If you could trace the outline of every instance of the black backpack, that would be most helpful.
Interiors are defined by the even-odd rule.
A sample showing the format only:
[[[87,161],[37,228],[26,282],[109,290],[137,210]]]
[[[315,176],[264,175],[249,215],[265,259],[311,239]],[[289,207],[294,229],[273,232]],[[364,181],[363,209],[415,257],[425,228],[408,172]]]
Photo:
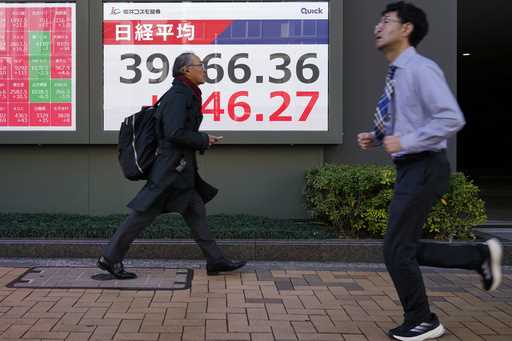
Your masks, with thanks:
[[[159,127],[159,120],[156,114],[159,103],[163,97],[163,95],[154,105],[150,106],[144,107],[138,112],[125,118],[120,127],[118,143],[118,157],[121,169],[126,178],[133,181],[147,179],[157,155],[158,141],[158,136],[157,127]]]

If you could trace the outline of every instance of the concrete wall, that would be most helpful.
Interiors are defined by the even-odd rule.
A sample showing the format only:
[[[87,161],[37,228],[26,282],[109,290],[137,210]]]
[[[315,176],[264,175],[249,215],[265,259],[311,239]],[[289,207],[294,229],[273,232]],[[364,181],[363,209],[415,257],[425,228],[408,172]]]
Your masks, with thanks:
[[[12,146],[2,145],[0,149],[1,161],[3,173],[0,200],[0,212],[49,213],[73,213],[99,215],[123,212],[127,212],[125,205],[143,184],[143,182],[131,182],[123,178],[118,165],[116,146],[109,145],[95,146]],[[209,213],[244,213],[256,215],[283,217],[304,217],[304,211],[302,201],[303,177],[306,169],[320,166],[323,162],[322,146],[221,146],[211,150],[199,159],[200,172],[204,179],[220,189],[219,195],[209,206]]]
[[[375,0],[344,0],[344,13],[343,67],[333,71],[330,77],[343,77],[343,110],[344,144],[336,146],[304,146],[272,145],[218,146],[200,158],[200,171],[204,178],[220,188],[219,196],[208,207],[210,213],[242,213],[267,216],[300,218],[306,215],[302,201],[303,177],[305,170],[325,163],[389,163],[387,156],[381,151],[363,153],[357,148],[355,139],[356,133],[369,129],[376,100],[382,91],[386,67],[385,58],[374,48],[373,29],[387,1]],[[3,175],[0,181],[0,212],[55,213],[74,213],[98,215],[128,212],[124,205],[143,184],[123,180],[118,167],[116,145],[0,145],[0,163]],[[444,71],[452,89],[456,89],[457,15],[457,0],[424,0],[415,2],[428,12],[432,31],[421,46],[420,51],[437,61]],[[452,143],[450,153],[453,163],[455,159],[455,148]]]

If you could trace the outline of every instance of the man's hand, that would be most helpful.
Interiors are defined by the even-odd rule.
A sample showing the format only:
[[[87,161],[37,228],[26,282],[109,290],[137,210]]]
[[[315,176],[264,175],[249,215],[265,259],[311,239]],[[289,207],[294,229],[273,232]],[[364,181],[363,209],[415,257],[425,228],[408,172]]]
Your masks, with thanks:
[[[358,141],[358,143],[361,149],[366,150],[370,149],[370,148],[374,147],[374,142],[375,138],[373,133],[369,132],[362,132],[364,133],[360,133],[357,135]]]
[[[224,136],[220,136],[208,135],[209,141],[209,146],[211,146],[219,142],[223,137]]]
[[[386,152],[390,154],[399,152],[401,150],[400,137],[398,136],[385,136],[383,140],[383,146]]]

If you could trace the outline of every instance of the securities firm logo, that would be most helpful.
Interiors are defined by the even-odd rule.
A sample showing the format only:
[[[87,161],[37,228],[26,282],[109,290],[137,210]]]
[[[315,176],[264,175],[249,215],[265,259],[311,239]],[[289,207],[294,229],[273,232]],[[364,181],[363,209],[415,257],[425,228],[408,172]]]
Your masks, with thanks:
[[[110,14],[113,15],[118,15],[122,13],[126,15],[151,15],[160,14],[162,10],[158,9],[124,9],[122,10],[118,8],[112,6]]]
[[[323,9],[319,7],[317,8],[307,8],[303,7],[302,9],[301,7],[301,13],[304,14],[308,15],[315,14],[323,14]]]

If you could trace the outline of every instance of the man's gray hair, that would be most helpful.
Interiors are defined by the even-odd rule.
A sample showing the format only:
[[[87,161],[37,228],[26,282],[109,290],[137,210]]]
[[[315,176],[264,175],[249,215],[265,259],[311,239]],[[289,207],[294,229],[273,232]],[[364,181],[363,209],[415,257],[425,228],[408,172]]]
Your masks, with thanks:
[[[192,64],[192,58],[195,54],[191,52],[186,52],[181,54],[175,59],[172,72],[172,76],[175,77],[184,74],[186,67]]]

